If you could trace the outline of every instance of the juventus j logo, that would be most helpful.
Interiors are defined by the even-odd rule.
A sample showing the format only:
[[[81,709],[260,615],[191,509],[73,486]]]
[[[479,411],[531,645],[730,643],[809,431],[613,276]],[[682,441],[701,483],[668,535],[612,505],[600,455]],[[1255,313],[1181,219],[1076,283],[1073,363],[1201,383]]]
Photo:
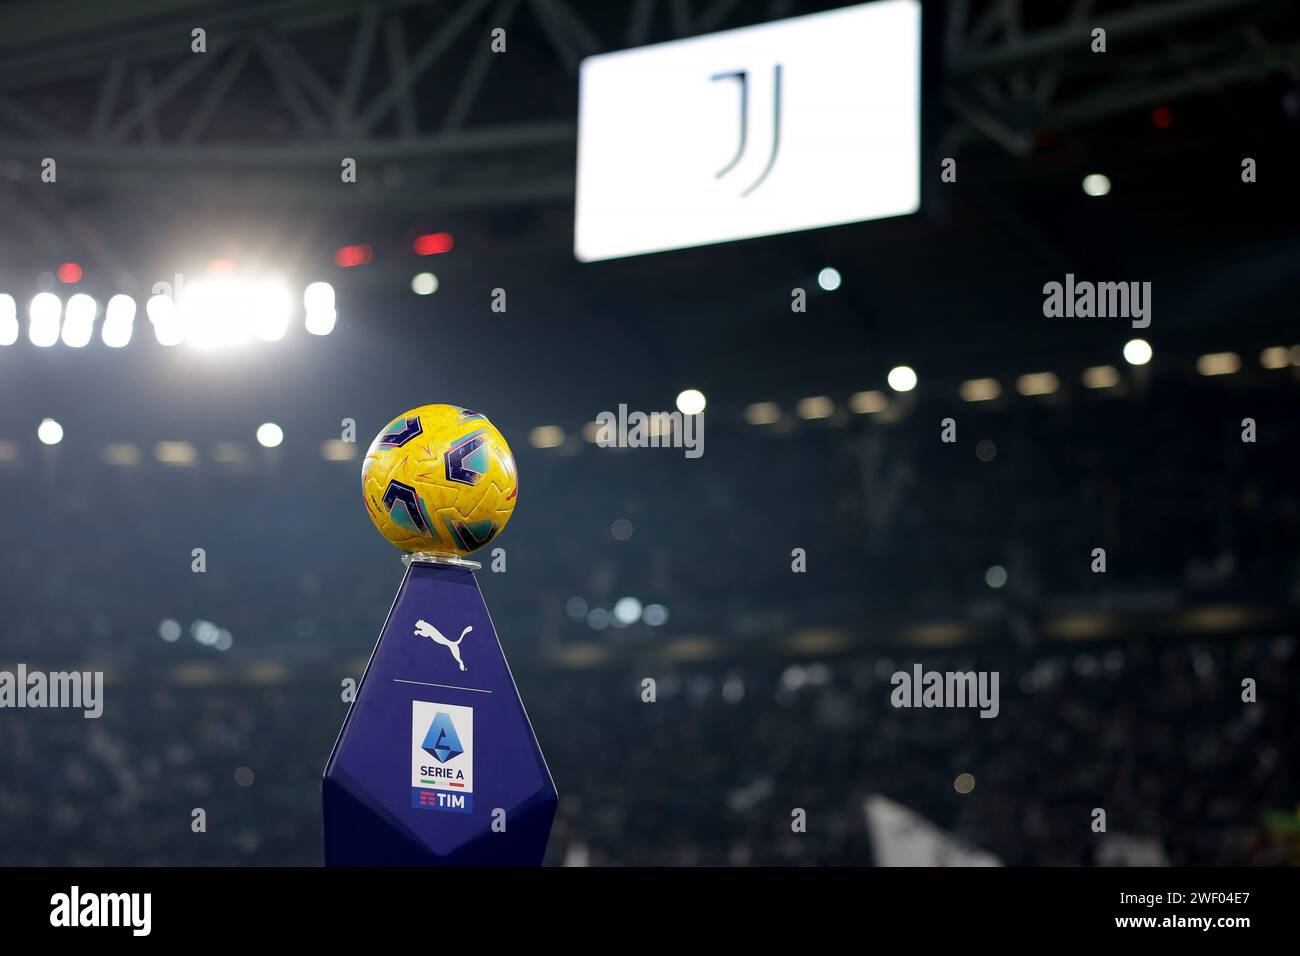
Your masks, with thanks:
[[[726,79],[735,79],[739,81],[740,101],[739,141],[737,151],[733,159],[714,175],[719,179],[731,171],[740,161],[745,152],[747,144],[748,86],[748,71],[740,70],[716,74],[711,77],[711,82]],[[781,116],[782,67],[778,62],[773,69],[773,120],[771,152],[759,177],[739,194],[742,198],[748,196],[766,179],[774,165],[780,143]]]

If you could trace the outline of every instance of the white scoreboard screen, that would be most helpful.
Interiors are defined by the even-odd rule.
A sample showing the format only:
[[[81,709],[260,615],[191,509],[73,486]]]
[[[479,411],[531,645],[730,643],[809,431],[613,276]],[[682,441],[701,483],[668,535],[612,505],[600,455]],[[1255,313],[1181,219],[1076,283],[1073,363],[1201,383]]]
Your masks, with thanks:
[[[574,253],[580,261],[593,261],[908,214],[920,207],[921,3],[917,0],[881,1],[687,39],[589,57],[581,65]]]

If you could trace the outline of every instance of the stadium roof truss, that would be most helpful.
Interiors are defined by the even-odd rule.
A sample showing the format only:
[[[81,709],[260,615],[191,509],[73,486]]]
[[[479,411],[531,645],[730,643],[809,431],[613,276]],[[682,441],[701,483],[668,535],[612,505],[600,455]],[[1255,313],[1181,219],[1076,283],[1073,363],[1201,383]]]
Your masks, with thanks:
[[[99,189],[159,190],[160,177],[179,188],[219,195],[235,178],[245,193],[261,189],[314,204],[408,204],[413,193],[446,207],[568,201],[573,192],[577,64],[588,54],[738,26],[827,6],[780,0],[740,4],[739,0],[464,0],[457,2],[298,0],[226,4],[195,0],[123,0],[110,5],[58,0],[19,0],[0,6],[0,182],[32,181],[46,155],[80,171]],[[1276,35],[1288,4],[1279,0],[1158,0],[1140,5],[1092,0],[953,0],[946,20],[946,155],[975,139],[991,140],[1018,157],[1033,153],[1037,132],[1069,129],[1182,96],[1283,73],[1300,77],[1300,37]],[[360,189],[338,189],[340,163],[345,156],[380,168]],[[1106,60],[1089,52],[1091,30],[1107,29]],[[506,29],[507,53],[494,53],[489,44],[494,28]],[[207,52],[191,52],[191,30],[206,30]]]

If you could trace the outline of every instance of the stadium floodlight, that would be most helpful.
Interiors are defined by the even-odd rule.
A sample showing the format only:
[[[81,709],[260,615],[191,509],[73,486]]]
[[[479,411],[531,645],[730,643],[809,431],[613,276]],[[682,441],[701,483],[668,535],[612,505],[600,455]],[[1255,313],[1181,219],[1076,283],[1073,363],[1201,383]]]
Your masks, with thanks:
[[[1082,377],[1084,386],[1090,389],[1104,389],[1113,387],[1119,383],[1120,377],[1118,370],[1108,365],[1090,367],[1084,370]]]
[[[82,348],[88,345],[93,335],[93,324],[98,311],[98,304],[94,298],[84,293],[77,293],[70,297],[66,306],[62,334],[62,343],[73,348]]]
[[[1001,395],[1001,385],[993,378],[968,379],[959,386],[959,394],[962,400],[973,403],[978,402],[995,400]]]
[[[0,346],[7,346],[12,345],[17,341],[20,329],[17,314],[17,307],[13,296],[8,294],[0,294]]]
[[[707,400],[703,393],[696,389],[686,389],[678,394],[676,400],[676,408],[684,415],[694,415],[702,413],[706,409]]]
[[[744,421],[752,425],[766,425],[778,422],[781,416],[779,406],[772,402],[758,402],[746,406],[743,412]]]
[[[872,414],[883,411],[888,407],[888,400],[883,392],[876,390],[870,390],[854,393],[849,400],[849,407],[856,414]]]
[[[331,284],[327,282],[319,281],[309,284],[304,291],[304,306],[307,312],[331,310],[335,308],[335,292]]]
[[[155,458],[161,463],[174,466],[192,466],[198,462],[198,451],[192,443],[185,441],[160,441],[155,445],[154,452]]]
[[[180,314],[187,344],[202,349],[227,348],[245,343],[252,336],[257,289],[247,281],[228,279],[200,279],[186,284],[180,303]]]
[[[160,345],[171,347],[181,344],[185,338],[184,324],[172,298],[165,295],[155,295],[146,301],[146,314],[153,324],[157,340]]]
[[[277,424],[268,422],[263,424],[258,427],[256,434],[257,441],[264,447],[269,448],[275,448],[282,444],[284,436],[282,428]]]
[[[548,448],[559,447],[564,443],[565,437],[564,431],[561,427],[553,425],[544,425],[532,429],[529,436],[530,443],[537,448]]]
[[[337,315],[334,309],[310,311],[306,314],[305,327],[308,332],[315,335],[322,336],[330,334],[336,325]]]
[[[45,418],[39,423],[37,431],[38,440],[47,445],[57,445],[63,440],[64,431],[60,423],[51,418]]]
[[[1094,173],[1086,176],[1082,183],[1083,190],[1088,196],[1098,198],[1108,195],[1111,190],[1111,182],[1105,174]]]
[[[105,446],[102,457],[105,463],[117,467],[133,467],[139,465],[141,460],[141,452],[138,446],[132,443],[116,442]]]
[[[1049,372],[1026,373],[1017,378],[1016,389],[1024,397],[1053,394],[1059,389],[1059,378],[1055,373]]]
[[[1240,370],[1241,364],[1240,358],[1236,353],[1228,352],[1204,354],[1197,359],[1197,371],[1204,376],[1212,376],[1234,374]]]
[[[308,332],[315,335],[329,335],[335,327],[337,316],[335,309],[335,290],[329,282],[318,281],[310,284],[304,290],[303,301],[306,312],[305,325]]]
[[[42,292],[34,296],[29,307],[29,339],[34,346],[45,348],[51,347],[58,342],[63,304],[57,295],[49,292]]]
[[[107,302],[105,318],[101,331],[103,344],[111,348],[121,348],[129,344],[132,336],[134,319],[137,307],[134,298],[124,294],[116,294]]]
[[[643,619],[646,624],[650,626],[662,626],[668,619],[668,612],[667,608],[660,604],[654,603],[646,606],[643,611]]]
[[[1144,365],[1150,362],[1153,356],[1153,349],[1145,339],[1135,338],[1127,342],[1123,349],[1124,358],[1131,365]]]
[[[912,390],[916,387],[918,379],[914,370],[910,366],[901,365],[894,368],[888,373],[887,382],[892,389],[899,392],[907,392]]]
[[[281,283],[271,280],[266,280],[249,288],[253,328],[256,336],[260,339],[268,342],[281,340],[287,332],[292,309],[292,298],[287,287]]]
[[[834,402],[827,396],[811,396],[799,400],[796,405],[796,415],[805,420],[816,420],[828,418],[834,413]]]
[[[613,616],[615,621],[624,626],[635,623],[641,618],[643,611],[641,602],[633,596],[625,596],[617,601],[613,610]]]
[[[1288,349],[1283,346],[1275,346],[1263,349],[1260,354],[1260,364],[1267,369],[1277,369],[1286,368],[1290,363]],[[0,345],[4,344],[4,321],[3,296],[0,296]]]

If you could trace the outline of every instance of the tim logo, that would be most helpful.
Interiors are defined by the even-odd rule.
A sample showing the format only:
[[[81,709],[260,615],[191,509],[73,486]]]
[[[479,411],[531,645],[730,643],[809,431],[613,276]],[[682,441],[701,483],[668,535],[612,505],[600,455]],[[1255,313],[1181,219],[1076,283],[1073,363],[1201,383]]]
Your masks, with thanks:
[[[454,641],[444,636],[436,627],[421,619],[416,622],[414,634],[419,637],[429,638],[435,643],[446,647],[462,672],[468,670],[461,656],[460,644],[468,633],[473,630],[472,626],[465,627],[459,638]]]
[[[473,771],[473,709],[469,707],[417,700],[412,702],[411,808],[468,813],[472,811]]]
[[[738,81],[739,97],[739,139],[735,156],[715,174],[715,179],[720,179],[729,173],[740,163],[746,152],[748,141],[749,75],[747,69],[714,74],[710,81],[733,80]],[[766,162],[758,178],[740,192],[742,198],[751,194],[767,178],[775,163],[780,146],[781,118],[782,67],[779,62],[773,66],[772,117],[771,149]]]

